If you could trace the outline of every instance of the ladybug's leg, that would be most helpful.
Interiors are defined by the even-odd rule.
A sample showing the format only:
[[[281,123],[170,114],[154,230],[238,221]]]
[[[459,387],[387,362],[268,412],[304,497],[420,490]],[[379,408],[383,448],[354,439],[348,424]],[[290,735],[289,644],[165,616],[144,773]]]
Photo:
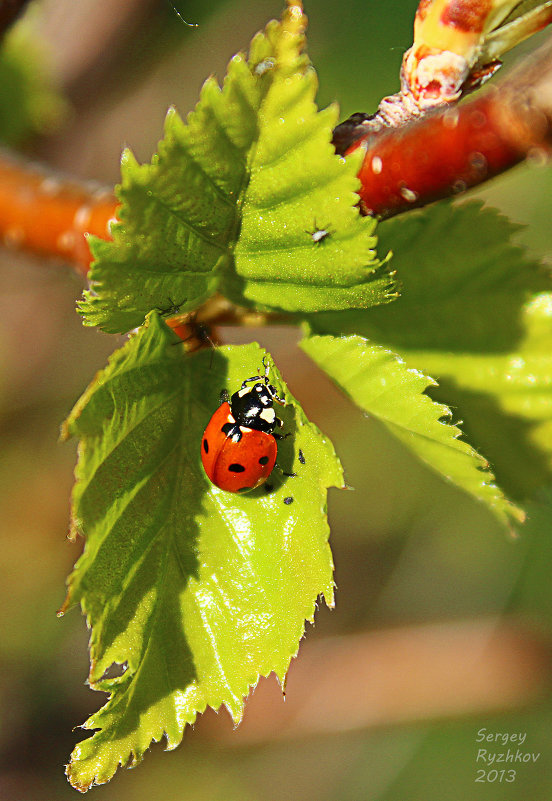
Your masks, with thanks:
[[[273,437],[278,440],[282,440],[290,436],[292,432],[288,432],[285,434],[281,434],[277,432],[273,431],[272,434]],[[276,417],[275,420],[275,425],[281,428],[284,424],[282,420],[281,419]]]
[[[275,467],[280,471],[283,476],[288,477],[297,477],[298,474],[294,472],[289,473],[285,471],[276,463]]]
[[[230,394],[229,394],[228,390],[224,389],[220,391],[220,406],[224,403],[229,402],[230,398]]]
[[[268,361],[266,356],[262,358],[262,363],[265,368],[265,372],[264,376],[259,375],[251,377],[243,381],[241,389],[244,389],[249,382],[258,381],[264,381],[265,385],[269,388],[273,397],[283,404],[284,400],[279,398],[276,394],[274,389],[269,383],[269,375],[270,365]]]

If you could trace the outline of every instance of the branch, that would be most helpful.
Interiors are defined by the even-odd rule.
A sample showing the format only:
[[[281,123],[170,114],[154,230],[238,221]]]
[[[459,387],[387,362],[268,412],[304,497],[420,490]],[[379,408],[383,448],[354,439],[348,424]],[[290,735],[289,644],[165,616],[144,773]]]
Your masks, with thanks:
[[[529,157],[544,161],[552,149],[552,39],[514,70],[501,83],[472,100],[458,106],[448,106],[428,114],[424,118],[395,127],[378,127],[375,131],[370,129],[370,120],[360,122],[357,115],[336,129],[336,150],[349,153],[361,146],[366,152],[359,175],[361,182],[361,208],[364,213],[387,217],[462,191],[486,181]]]
[[[111,190],[65,178],[41,168],[25,163],[0,151],[0,234],[6,246],[36,254],[57,257],[72,264],[76,271],[86,276],[91,258],[86,238],[86,234],[94,234],[103,238],[109,238],[109,221],[115,217],[117,202]]]
[[[479,185],[528,157],[543,159],[552,147],[552,44],[547,44],[510,74],[498,87],[456,107],[457,100],[490,76],[497,67],[496,57],[519,40],[549,23],[552,16],[552,0],[532,0],[533,12],[501,18],[498,27],[490,28],[496,3],[468,3],[475,16],[474,30],[459,33],[448,18],[447,48],[453,46],[464,55],[426,44],[437,31],[437,44],[443,33],[433,18],[436,12],[451,14],[449,0],[421,0],[416,17],[414,43],[403,59],[401,93],[383,100],[376,115],[357,114],[336,128],[333,141],[340,155],[361,147],[366,152],[359,175],[362,212],[387,217]],[[109,221],[115,217],[118,202],[111,191],[65,179],[14,160],[0,153],[0,236],[8,246],[70,262],[80,274],[86,275],[91,260],[85,234],[109,238]],[[513,2],[499,4],[501,9],[526,5]],[[455,0],[455,14],[468,0]],[[473,41],[484,36],[483,45],[474,48]],[[435,104],[443,107],[432,113]]]

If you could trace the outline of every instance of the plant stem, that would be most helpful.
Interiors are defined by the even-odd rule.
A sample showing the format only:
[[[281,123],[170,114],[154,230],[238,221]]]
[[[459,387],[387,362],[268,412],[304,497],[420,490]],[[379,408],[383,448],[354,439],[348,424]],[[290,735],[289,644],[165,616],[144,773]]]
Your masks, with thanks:
[[[361,182],[361,208],[363,212],[385,218],[454,194],[483,183],[527,158],[544,163],[552,150],[552,39],[498,84],[459,106],[449,106],[431,113],[420,119],[395,127],[377,127],[375,131],[370,128],[370,120],[350,123],[347,142],[346,123],[336,129],[337,152],[350,152],[361,146],[366,152],[359,175]]]
[[[527,158],[544,162],[552,147],[552,44],[550,40],[494,88],[482,92],[473,99],[458,106],[449,105],[419,119],[392,127],[382,125],[379,119],[357,114],[336,128],[334,142],[338,153],[350,152],[360,146],[366,151],[360,174],[361,212],[384,218],[418,207],[485,182]],[[72,264],[79,273],[86,275],[91,261],[86,234],[109,238],[109,223],[116,215],[117,201],[112,191],[62,178],[0,152],[0,235],[6,245],[35,254],[57,257]]]
[[[65,178],[37,166],[15,159],[4,152],[0,152],[0,234],[6,246],[35,254],[56,257],[70,263],[76,271],[86,275],[90,264],[90,253],[86,239],[86,234],[94,234],[103,238],[109,238],[109,221],[114,218],[117,206],[116,198],[111,190]]]

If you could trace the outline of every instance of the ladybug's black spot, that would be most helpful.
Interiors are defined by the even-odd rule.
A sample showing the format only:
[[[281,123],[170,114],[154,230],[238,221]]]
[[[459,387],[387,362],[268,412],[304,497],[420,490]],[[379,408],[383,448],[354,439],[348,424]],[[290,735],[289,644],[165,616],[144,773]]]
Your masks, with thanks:
[[[301,449],[299,449],[298,454],[298,458],[300,463],[304,465],[305,463],[305,458],[303,453]]]
[[[267,456],[262,456],[258,461],[260,465],[265,465],[268,463],[269,459],[269,457]]]
[[[245,472],[246,468],[242,465],[238,463],[232,463],[228,468],[229,471],[234,473],[238,473]]]
[[[209,451],[209,447],[207,439],[204,439],[203,442],[203,448],[205,453],[207,454]]]
[[[293,503],[294,499],[291,495],[283,499],[284,504],[289,505],[292,503]]]

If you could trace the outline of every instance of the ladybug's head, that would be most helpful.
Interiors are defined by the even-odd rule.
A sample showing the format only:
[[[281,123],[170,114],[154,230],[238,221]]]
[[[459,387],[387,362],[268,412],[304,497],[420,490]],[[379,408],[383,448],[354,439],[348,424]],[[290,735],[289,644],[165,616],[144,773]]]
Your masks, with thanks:
[[[273,401],[276,394],[276,390],[272,385],[257,383],[252,388],[252,392],[262,406],[266,407],[270,407],[273,405]]]

